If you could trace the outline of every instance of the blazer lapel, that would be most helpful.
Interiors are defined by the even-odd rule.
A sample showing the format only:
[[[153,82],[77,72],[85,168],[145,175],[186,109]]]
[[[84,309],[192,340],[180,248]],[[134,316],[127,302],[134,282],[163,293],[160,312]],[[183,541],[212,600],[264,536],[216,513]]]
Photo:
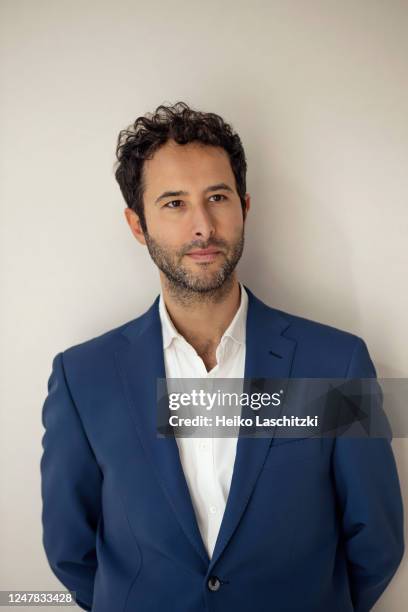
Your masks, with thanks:
[[[258,378],[289,378],[296,346],[296,342],[281,335],[291,322],[277,311],[267,306],[261,301],[245,286],[248,296],[248,307],[246,333],[245,379],[253,379],[252,383],[256,383]],[[217,561],[228,543],[238,525],[248,503],[272,441],[272,436],[252,438],[239,436],[237,442],[237,448],[230,490],[223,518],[213,554],[211,559],[209,572]]]

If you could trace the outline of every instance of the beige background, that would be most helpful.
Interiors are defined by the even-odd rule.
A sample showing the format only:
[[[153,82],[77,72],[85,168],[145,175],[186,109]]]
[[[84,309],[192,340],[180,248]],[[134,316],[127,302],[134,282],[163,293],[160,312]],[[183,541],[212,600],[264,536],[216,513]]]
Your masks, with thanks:
[[[393,0],[230,1],[104,1],[2,0],[0,9],[1,37],[1,289],[1,432],[0,589],[55,589],[61,587],[48,568],[41,544],[39,467],[42,430],[40,415],[54,354],[137,316],[151,303],[159,290],[158,276],[145,250],[131,236],[123,215],[124,204],[113,176],[114,149],[118,130],[161,102],[182,99],[201,109],[217,112],[231,122],[241,135],[249,159],[248,190],[252,196],[245,253],[239,277],[261,298],[273,306],[355,332],[365,338],[380,376],[408,376],[407,204],[408,104],[408,2]],[[408,609],[408,565],[405,561],[375,610],[390,612]],[[406,441],[393,441],[407,506],[408,448]]]

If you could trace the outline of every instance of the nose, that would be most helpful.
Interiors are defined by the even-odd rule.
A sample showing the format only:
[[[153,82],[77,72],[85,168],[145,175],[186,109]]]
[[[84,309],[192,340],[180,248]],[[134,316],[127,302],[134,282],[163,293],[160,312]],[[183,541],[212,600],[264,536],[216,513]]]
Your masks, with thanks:
[[[194,209],[192,213],[192,233],[195,238],[200,238],[206,242],[210,237],[214,235],[215,231],[215,223],[213,218],[211,214],[208,210],[204,205],[197,205]]]

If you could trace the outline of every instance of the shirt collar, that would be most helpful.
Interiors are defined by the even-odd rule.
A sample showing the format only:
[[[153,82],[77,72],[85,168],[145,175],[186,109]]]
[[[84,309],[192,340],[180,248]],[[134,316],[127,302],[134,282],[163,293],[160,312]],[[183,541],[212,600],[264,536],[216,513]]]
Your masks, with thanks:
[[[248,304],[248,295],[242,283],[239,283],[241,291],[240,294],[240,305],[233,319],[221,339],[221,343],[227,336],[239,344],[245,344],[246,336],[246,323]],[[163,295],[161,291],[159,302],[159,313],[161,321],[163,341],[163,348],[167,349],[175,338],[186,341],[182,335],[178,332],[171,320],[164,302]]]

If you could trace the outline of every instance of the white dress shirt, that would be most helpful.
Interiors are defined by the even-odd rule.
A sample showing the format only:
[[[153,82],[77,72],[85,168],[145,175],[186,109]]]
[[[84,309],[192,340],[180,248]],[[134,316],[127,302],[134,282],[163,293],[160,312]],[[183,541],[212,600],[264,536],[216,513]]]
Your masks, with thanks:
[[[215,545],[225,508],[230,488],[236,452],[237,436],[225,438],[215,437],[208,438],[176,437],[180,459],[203,541],[211,558]],[[162,293],[159,302],[159,311],[162,328],[164,357],[166,378],[244,378],[246,343],[246,322],[248,302],[248,295],[240,282],[240,306],[228,328],[224,333],[216,350],[216,365],[208,373],[203,361],[196,351],[175,328],[167,311]]]

